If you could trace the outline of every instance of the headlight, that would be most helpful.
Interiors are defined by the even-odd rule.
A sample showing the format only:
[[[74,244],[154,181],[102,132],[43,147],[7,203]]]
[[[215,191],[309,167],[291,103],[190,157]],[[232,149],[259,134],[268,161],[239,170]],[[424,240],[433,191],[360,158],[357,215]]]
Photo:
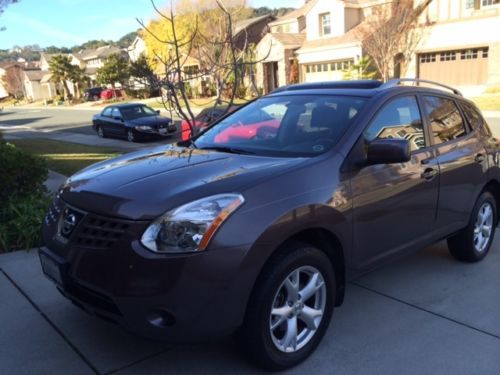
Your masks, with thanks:
[[[151,130],[151,127],[146,125],[141,125],[143,126],[136,126],[136,129],[146,131]]]
[[[179,207],[164,214],[154,221],[147,229],[144,233],[141,239],[142,244],[149,249],[155,252],[162,253],[181,253],[201,251],[206,249],[211,239],[222,224],[239,206],[243,204],[244,198],[239,194],[220,194],[197,200]]]

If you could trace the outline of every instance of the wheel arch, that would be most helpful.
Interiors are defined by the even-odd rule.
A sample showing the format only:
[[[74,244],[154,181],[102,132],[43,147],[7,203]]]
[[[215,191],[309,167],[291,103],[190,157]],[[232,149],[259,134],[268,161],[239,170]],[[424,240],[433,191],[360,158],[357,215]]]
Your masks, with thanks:
[[[499,181],[495,179],[491,179],[488,183],[487,182],[481,191],[480,196],[483,192],[487,191],[491,193],[495,199],[497,210],[496,224],[497,226],[500,220],[500,183]]]

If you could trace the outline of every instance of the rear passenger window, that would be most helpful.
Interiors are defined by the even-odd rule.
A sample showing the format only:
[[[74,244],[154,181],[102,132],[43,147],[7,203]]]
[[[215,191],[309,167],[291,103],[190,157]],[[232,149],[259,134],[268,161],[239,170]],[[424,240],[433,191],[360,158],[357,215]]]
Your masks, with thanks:
[[[395,98],[387,104],[380,110],[371,124],[364,133],[365,142],[368,143],[376,139],[398,138],[408,140],[412,151],[415,151],[425,147],[425,140],[422,122],[417,102],[414,96]]]
[[[424,104],[425,112],[429,119],[431,128],[432,136],[434,140],[434,144],[438,144],[454,140],[466,135],[466,128],[462,117],[456,105],[453,100],[434,96],[424,96]]]
[[[484,122],[483,118],[475,108],[469,103],[461,102],[461,105],[465,116],[472,130],[477,130],[486,135],[489,136],[491,135],[488,128],[485,126],[483,126]]]

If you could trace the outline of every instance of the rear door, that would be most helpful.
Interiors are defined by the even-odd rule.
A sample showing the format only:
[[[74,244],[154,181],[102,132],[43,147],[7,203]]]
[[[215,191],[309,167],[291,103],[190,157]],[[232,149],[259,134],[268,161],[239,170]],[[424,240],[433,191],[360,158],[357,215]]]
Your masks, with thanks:
[[[108,134],[112,134],[110,121],[111,120],[112,110],[113,107],[108,107],[103,110],[103,111],[100,116],[100,124],[105,132]]]
[[[401,138],[409,141],[411,148],[411,160],[407,163],[372,165],[364,167],[352,177],[351,182],[353,196],[354,262],[358,268],[363,268],[405,248],[424,242],[430,237],[436,217],[439,169],[432,150],[428,145],[421,113],[416,96],[412,94],[389,99],[381,108],[369,124],[362,135],[365,145],[376,139],[391,138]]]
[[[460,229],[468,223],[470,213],[479,194],[487,181],[487,154],[485,148],[480,139],[480,133],[469,128],[460,109],[454,99],[446,96],[432,95],[422,95],[423,106],[431,137],[431,141],[434,146],[440,170],[440,190],[436,228],[445,233]]]

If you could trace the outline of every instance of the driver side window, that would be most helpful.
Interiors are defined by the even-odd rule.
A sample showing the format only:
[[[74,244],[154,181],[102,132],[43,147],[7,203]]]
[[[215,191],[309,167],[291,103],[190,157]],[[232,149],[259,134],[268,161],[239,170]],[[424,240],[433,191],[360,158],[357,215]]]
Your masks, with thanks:
[[[425,147],[425,139],[422,120],[417,102],[416,97],[412,96],[396,98],[385,104],[383,108],[379,111],[369,127],[365,130],[364,135],[365,143],[367,144],[376,139],[385,139],[389,138],[406,139],[410,144],[411,151],[415,151]]]

